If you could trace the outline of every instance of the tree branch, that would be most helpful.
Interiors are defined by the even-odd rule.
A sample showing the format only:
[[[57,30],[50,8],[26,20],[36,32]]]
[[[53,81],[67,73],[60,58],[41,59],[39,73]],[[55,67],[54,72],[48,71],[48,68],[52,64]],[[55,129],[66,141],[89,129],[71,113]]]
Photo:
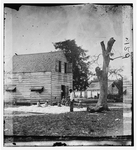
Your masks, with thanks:
[[[117,56],[119,57],[111,58],[110,59],[110,60],[114,60],[119,58],[123,58],[123,56]]]
[[[117,69],[113,69],[109,70],[109,74],[108,77],[112,75],[113,74],[117,76],[117,75],[121,77],[122,78],[123,78],[121,74],[119,73],[123,71],[123,69],[121,68]]]
[[[99,54],[98,56],[92,56],[96,58],[92,61],[92,63],[90,64],[96,63],[96,60],[97,62],[100,56],[101,55],[103,54]]]
[[[104,41],[103,41],[99,44],[101,44],[102,50],[102,54],[104,55],[106,50],[105,47]]]
[[[124,77],[120,74],[117,74],[121,77],[122,80],[123,78]]]
[[[113,45],[115,41],[115,40],[112,36],[112,39],[111,37],[107,44],[107,53],[108,55],[111,51]]]
[[[130,54],[128,53],[126,54],[124,55],[126,56],[119,56],[114,58],[110,58],[110,60],[114,60],[119,58],[123,58],[122,59],[130,57]]]

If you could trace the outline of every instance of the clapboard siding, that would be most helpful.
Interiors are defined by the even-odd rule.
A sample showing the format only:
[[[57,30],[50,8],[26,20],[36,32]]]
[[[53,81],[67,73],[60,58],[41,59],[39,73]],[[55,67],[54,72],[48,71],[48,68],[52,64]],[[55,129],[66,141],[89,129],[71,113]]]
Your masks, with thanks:
[[[73,78],[72,73],[65,73],[67,74],[55,72],[53,73],[52,74],[52,87],[51,85],[52,89],[52,100],[55,100],[55,96],[57,100],[60,100],[61,98],[61,85],[64,85],[68,87],[69,89],[72,88],[72,84]],[[64,78],[67,78],[67,80],[64,80]]]
[[[12,76],[12,84],[16,85],[16,92],[6,92],[5,95],[5,99],[12,100],[10,99],[18,100],[18,101],[23,99],[25,101],[23,102],[28,101],[37,102],[38,100],[43,101],[52,99],[51,98],[51,73],[49,72],[40,72],[36,73],[14,73]],[[44,89],[41,93],[37,92],[33,92],[29,89],[33,86],[43,86],[44,88]]]
[[[73,80],[72,73],[66,73],[65,72],[65,63],[68,63],[66,58],[63,52],[59,51],[60,52],[51,52],[46,54],[44,53],[38,54],[34,54],[14,56],[13,61],[13,73],[7,76],[5,81],[10,83],[11,84],[16,86],[16,92],[6,92],[5,90],[5,100],[12,100],[33,102],[37,102],[38,100],[43,101],[49,100],[50,102],[54,101],[55,97],[58,98],[55,100],[59,100],[61,97],[61,85],[66,85],[69,89],[72,88]],[[45,88],[44,89],[41,93],[37,92],[33,92],[30,90],[31,86],[42,86]],[[60,70],[57,70],[57,66],[59,66],[59,61],[61,61],[61,73]],[[24,63],[24,60],[27,60],[28,65]],[[70,72],[70,68],[68,67],[69,68],[69,72]],[[8,84],[7,82],[6,85]]]
[[[19,102],[19,101],[30,102],[36,102],[39,100],[42,102],[48,100],[52,102],[55,100],[55,96],[57,101],[61,99],[61,85],[64,85],[68,87],[69,89],[72,88],[72,84],[73,78],[72,73],[67,73],[51,72],[53,73],[47,72],[40,72],[38,73],[14,73],[12,76],[12,85],[15,85],[16,87],[16,92],[5,92],[5,100],[8,101],[15,100]],[[30,88],[32,87],[30,86],[43,86],[44,88],[43,92],[40,93],[36,92],[31,92]]]
[[[64,63],[66,62],[67,64],[67,60],[64,54],[62,52],[60,53],[53,58],[55,58],[54,61],[52,68],[52,70],[50,71],[55,72],[55,68],[57,60],[60,61],[61,61],[61,72],[64,73]]]
[[[65,73],[65,63],[68,63],[66,58],[62,52],[59,56],[58,54],[58,58],[57,56],[56,59],[57,60],[61,61],[61,72],[56,72],[55,68],[54,70],[55,66],[53,68],[51,78],[51,84],[52,94],[51,92],[52,96],[52,101],[58,101],[61,99],[61,85],[64,85],[68,87],[69,89],[73,87],[72,82],[73,84],[73,77],[72,73]],[[56,60],[55,62],[54,64],[56,65]],[[56,100],[55,99],[56,96]]]

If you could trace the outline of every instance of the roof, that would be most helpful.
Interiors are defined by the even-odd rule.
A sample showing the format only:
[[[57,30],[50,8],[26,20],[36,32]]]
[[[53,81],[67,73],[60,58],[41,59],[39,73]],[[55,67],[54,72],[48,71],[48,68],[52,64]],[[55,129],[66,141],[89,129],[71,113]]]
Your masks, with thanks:
[[[100,88],[99,82],[94,82],[90,84],[89,89],[95,89],[93,90],[97,89],[101,89]]]
[[[53,51],[55,52],[41,53],[30,54],[18,55],[14,55],[13,58],[13,71],[14,73],[19,72],[51,72],[52,68],[52,67],[54,64],[56,59],[62,58],[63,54],[65,58],[66,60],[66,58],[62,51]]]
[[[92,82],[89,87],[88,90],[99,90],[100,88],[99,82],[97,80],[96,82]],[[115,81],[108,81],[108,88],[113,82]]]

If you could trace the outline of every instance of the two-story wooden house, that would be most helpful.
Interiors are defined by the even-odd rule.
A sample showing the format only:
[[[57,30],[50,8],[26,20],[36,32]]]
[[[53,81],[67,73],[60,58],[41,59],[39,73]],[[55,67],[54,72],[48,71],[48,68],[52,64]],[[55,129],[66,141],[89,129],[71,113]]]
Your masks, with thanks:
[[[11,77],[11,82],[7,84],[5,84],[5,101],[23,102],[26,103],[35,103],[39,101],[44,103],[47,99],[52,104],[53,102],[58,101],[64,96],[67,97],[69,89],[73,87],[73,82],[72,65],[68,63],[67,59],[62,51],[54,51],[56,52],[40,53],[34,54],[14,55],[13,58],[13,69]]]

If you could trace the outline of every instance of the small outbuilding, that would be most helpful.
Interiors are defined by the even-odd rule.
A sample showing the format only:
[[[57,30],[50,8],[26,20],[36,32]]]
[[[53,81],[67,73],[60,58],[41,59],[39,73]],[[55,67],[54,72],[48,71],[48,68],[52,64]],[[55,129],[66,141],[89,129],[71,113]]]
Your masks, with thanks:
[[[100,85],[98,81],[94,81],[94,83],[93,81],[87,89],[87,96],[88,98],[92,97],[93,98],[97,97],[98,99],[100,92]],[[118,90],[116,86],[115,87],[113,83],[114,81],[113,80],[109,80],[108,83],[108,94],[115,94],[113,95],[118,94]]]

